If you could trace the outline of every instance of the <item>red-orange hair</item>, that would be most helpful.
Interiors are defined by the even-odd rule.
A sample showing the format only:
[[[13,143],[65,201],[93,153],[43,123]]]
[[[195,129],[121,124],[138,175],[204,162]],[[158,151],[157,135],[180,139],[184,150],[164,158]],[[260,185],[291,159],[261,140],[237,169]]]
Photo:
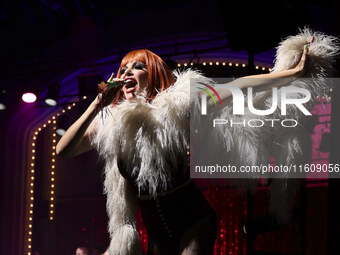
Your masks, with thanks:
[[[148,83],[147,96],[147,100],[150,101],[156,96],[158,92],[164,90],[174,83],[175,78],[172,72],[165,62],[157,55],[149,50],[143,49],[137,49],[139,50],[134,50],[126,54],[122,61],[117,74],[117,78],[120,78],[121,74],[120,74],[122,67],[131,62],[135,61],[139,61],[145,64],[148,72]]]

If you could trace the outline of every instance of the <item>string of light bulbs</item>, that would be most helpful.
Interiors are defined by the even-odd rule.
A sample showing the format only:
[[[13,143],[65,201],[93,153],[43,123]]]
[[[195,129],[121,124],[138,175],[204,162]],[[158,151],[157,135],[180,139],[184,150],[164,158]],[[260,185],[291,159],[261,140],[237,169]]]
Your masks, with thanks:
[[[33,226],[34,206],[34,196],[36,156],[37,149],[36,146],[37,138],[40,132],[46,128],[47,126],[52,125],[52,131],[51,159],[49,169],[50,190],[49,191],[50,196],[49,199],[49,220],[52,221],[55,219],[55,190],[56,186],[55,182],[56,160],[56,152],[55,152],[57,140],[56,135],[57,122],[56,120],[57,118],[73,108],[77,103],[72,103],[64,109],[51,116],[47,121],[39,125],[33,133],[31,140],[31,157],[29,163],[27,185],[27,207],[26,214],[25,249],[25,254],[32,255]],[[88,98],[84,95],[83,99],[85,100]]]
[[[205,66],[209,65],[211,66],[215,65],[218,66],[223,65],[221,66],[226,66],[233,67],[231,66],[240,67],[245,67],[248,65],[244,63],[241,63],[243,64],[237,62],[233,63],[234,62],[229,62],[221,61],[223,62],[218,61],[214,62],[211,61],[207,62],[205,61],[201,63],[196,63],[192,62],[188,63],[188,62],[181,63],[177,63],[177,67],[184,67],[193,66],[196,64]],[[256,64],[255,69],[262,69],[260,70],[264,71],[268,70],[269,72],[273,69],[271,67],[267,67],[263,66],[261,68],[258,64],[257,66]]]

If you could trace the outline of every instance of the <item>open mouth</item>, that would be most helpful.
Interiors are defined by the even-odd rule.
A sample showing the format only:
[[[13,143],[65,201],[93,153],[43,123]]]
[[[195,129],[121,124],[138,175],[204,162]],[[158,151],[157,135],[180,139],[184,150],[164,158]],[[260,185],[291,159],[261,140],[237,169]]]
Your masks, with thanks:
[[[126,93],[130,93],[135,91],[137,88],[137,83],[135,79],[131,78],[127,78],[126,80],[125,78],[126,86],[125,84]]]

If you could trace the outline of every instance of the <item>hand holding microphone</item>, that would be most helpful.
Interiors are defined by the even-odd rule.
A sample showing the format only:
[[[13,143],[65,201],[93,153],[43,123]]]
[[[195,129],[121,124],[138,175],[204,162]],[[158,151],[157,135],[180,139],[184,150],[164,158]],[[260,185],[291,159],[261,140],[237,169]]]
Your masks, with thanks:
[[[98,105],[100,110],[109,105],[114,101],[117,95],[117,94],[124,85],[126,83],[123,79],[115,78],[114,79],[114,74],[113,72],[109,79],[105,83],[104,81],[99,84],[98,85],[99,94],[98,97]]]

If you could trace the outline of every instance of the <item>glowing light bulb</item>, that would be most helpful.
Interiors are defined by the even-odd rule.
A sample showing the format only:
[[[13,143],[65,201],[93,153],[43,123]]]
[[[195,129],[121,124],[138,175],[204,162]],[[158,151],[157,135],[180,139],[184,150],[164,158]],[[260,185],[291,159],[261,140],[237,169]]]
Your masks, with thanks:
[[[26,103],[34,103],[36,101],[37,97],[36,95],[30,92],[26,92],[28,93],[24,93],[22,96],[22,100]]]

